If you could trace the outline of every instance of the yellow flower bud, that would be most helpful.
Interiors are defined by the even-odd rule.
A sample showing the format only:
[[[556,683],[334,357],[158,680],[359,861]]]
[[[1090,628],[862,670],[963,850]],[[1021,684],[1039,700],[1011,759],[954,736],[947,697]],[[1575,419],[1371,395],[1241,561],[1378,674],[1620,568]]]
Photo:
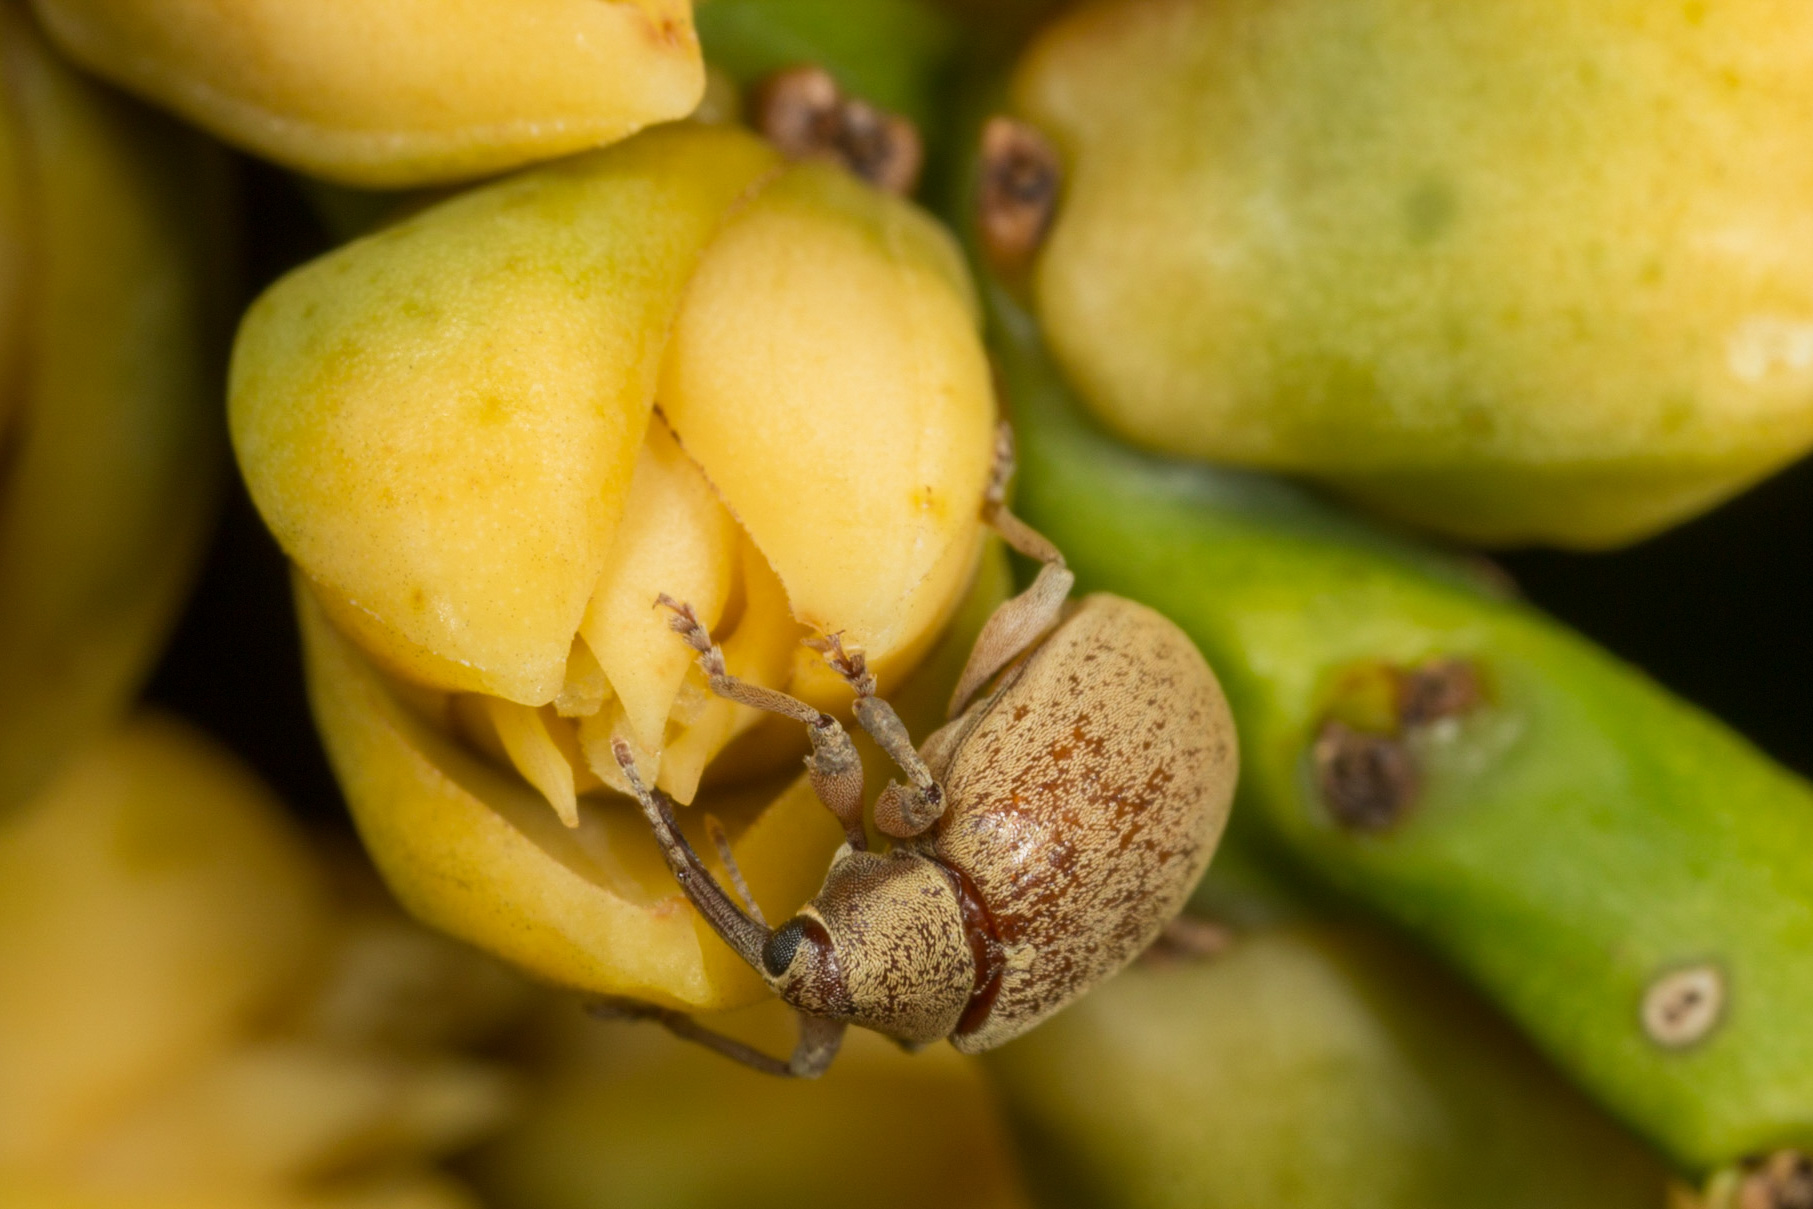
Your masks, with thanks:
[[[40,16],[63,49],[88,68],[259,155],[323,178],[370,187],[398,187],[471,178],[613,142],[649,125],[684,117],[704,94],[704,70],[687,0],[309,0],[35,0]]]
[[[791,1081],[752,1071],[646,1024],[590,1022],[573,1014],[546,1022],[540,1071],[522,1119],[471,1158],[474,1183],[497,1204],[515,1209],[664,1209],[671,1206],[784,1205],[794,1209],[839,1209],[858,1203],[869,1209],[1025,1209],[1029,1204],[1004,1121],[978,1062],[941,1045],[911,1056],[880,1035],[854,1030],[845,1041],[836,1067],[819,1081]],[[796,1028],[791,1012],[774,1003],[710,1021],[709,1025],[759,1047],[785,1052]]]
[[[180,602],[212,511],[219,445],[216,377],[222,327],[228,192],[224,156],[212,146],[73,74],[48,53],[25,15],[12,6],[0,11],[0,815],[30,795],[70,749],[95,733],[121,710],[143,676]]]
[[[639,815],[604,791],[624,784],[611,744],[628,741],[644,775],[682,804],[710,783],[759,786],[712,802],[758,895],[789,909],[813,890],[840,832],[802,783],[775,799],[772,777],[798,771],[801,728],[714,696],[658,596],[685,601],[721,645],[730,674],[838,710],[851,694],[800,641],[816,629],[861,649],[889,694],[943,635],[976,578],[996,415],[970,287],[952,242],[920,212],[826,165],[785,166],[765,143],[728,127],[676,126],[488,185],[343,247],[276,284],[247,314],[233,358],[229,412],[235,446],[254,500],[296,567],[315,709],[366,840],[391,883],[415,913],[561,982],[706,1008],[747,1001],[761,984],[681,902]]]
[[[25,1209],[304,1208],[339,1204],[450,1209],[471,1205],[470,1196],[427,1168],[424,1159],[468,1142],[499,1122],[514,1092],[508,1079],[447,1050],[499,1022],[521,995],[475,957],[390,915],[330,910],[322,864],[258,781],[215,745],[173,721],[146,716],[83,751],[47,790],[0,828],[0,1203]],[[380,1164],[392,1175],[348,1179],[332,1198],[310,1187],[324,1167]]]

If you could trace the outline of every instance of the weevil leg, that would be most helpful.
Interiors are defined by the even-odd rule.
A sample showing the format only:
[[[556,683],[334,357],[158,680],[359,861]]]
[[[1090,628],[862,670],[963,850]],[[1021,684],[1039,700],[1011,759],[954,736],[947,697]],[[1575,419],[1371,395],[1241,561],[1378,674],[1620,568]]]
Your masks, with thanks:
[[[1002,603],[991,616],[976,640],[949,704],[948,716],[955,717],[966,707],[977,691],[1004,667],[1040,641],[1056,623],[1076,579],[1056,546],[1009,511],[1005,504],[1005,491],[1016,467],[1011,427],[1003,423],[999,428],[994,469],[985,497],[983,519],[1016,551],[1043,564],[1032,584],[1022,593]]]
[[[669,626],[698,652],[698,661],[714,694],[737,703],[784,716],[805,724],[812,749],[806,760],[809,779],[818,797],[840,822],[852,850],[866,850],[867,840],[863,824],[863,775],[859,758],[847,733],[836,719],[787,694],[739,679],[727,673],[723,654],[688,605],[662,593],[656,602],[674,612]]]
[[[740,1041],[700,1025],[686,1013],[635,1000],[612,997],[600,997],[587,1001],[586,1010],[597,1018],[615,1020],[645,1020],[659,1023],[676,1036],[700,1045],[762,1073],[776,1076],[813,1079],[823,1074],[837,1055],[846,1026],[841,1022],[799,1014],[799,1037],[790,1059],[781,1060]]]
[[[878,830],[902,839],[922,833],[942,816],[945,804],[943,792],[914,743],[909,731],[889,704],[875,695],[876,683],[862,652],[847,653],[838,634],[809,639],[806,643],[824,654],[829,665],[849,684],[856,694],[853,710],[859,724],[906,775],[910,783],[904,786],[891,780],[878,797],[874,816]]]
[[[633,755],[626,741],[617,738],[612,745],[613,755],[624,772],[670,868],[685,895],[718,934],[751,967],[760,972],[763,949],[772,931],[745,913],[720,886],[677,827],[672,811],[664,796],[647,788],[635,767]]]

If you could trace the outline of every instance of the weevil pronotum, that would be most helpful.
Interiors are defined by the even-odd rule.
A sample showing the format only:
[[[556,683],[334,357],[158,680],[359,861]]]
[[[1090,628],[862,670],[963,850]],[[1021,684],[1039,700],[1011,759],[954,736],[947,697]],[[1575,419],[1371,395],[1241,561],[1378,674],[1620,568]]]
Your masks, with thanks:
[[[1012,470],[1012,436],[1005,426],[984,517],[1011,547],[1043,564],[1031,586],[996,609],[978,637],[952,697],[949,721],[917,747],[891,707],[878,696],[862,656],[831,636],[812,642],[855,691],[854,717],[906,776],[885,786],[872,808],[875,827],[895,841],[886,853],[869,850],[863,820],[863,773],[850,737],[834,718],[786,695],[726,675],[722,654],[685,604],[664,597],[676,631],[697,650],[714,694],[797,719],[809,728],[809,780],[847,832],[817,897],[775,930],[721,887],[677,830],[669,802],[640,779],[627,744],[614,750],[682,890],[723,939],[801,1016],[800,1040],[786,1062],[705,1029],[680,1012],[628,1000],[595,1003],[600,1014],[649,1018],[747,1064],[776,1074],[815,1077],[833,1060],[847,1023],[874,1029],[912,1048],[945,1038],[965,1053],[989,1049],[1025,1031],[1140,954],[1176,915],[1210,859],[1228,812],[1238,767],[1234,725],[1215,676],[1189,639],[1170,621],[1143,605],[1104,593],[1068,600],[1075,578],[1054,546],[1006,510],[1003,494]]]

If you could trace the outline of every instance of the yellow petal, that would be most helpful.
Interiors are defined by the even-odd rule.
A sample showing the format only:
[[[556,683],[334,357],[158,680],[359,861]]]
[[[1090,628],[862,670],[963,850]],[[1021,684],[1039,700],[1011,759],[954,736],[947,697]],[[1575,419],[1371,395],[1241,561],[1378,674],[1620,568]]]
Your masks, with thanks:
[[[741,550],[743,608],[734,630],[721,641],[727,671],[732,677],[767,686],[784,686],[805,632],[792,618],[781,582],[758,550],[745,539]],[[662,752],[656,785],[682,804],[693,802],[707,765],[728,743],[770,715],[711,694],[697,715],[672,735]]]
[[[512,1209],[565,1209],[608,1204],[617,1209],[653,1209],[657,1206],[785,1205],[805,1209],[861,1204],[867,1209],[1023,1209],[1031,1203],[1021,1185],[1011,1139],[980,1066],[943,1046],[910,1056],[877,1034],[853,1030],[828,1077],[807,1083],[763,1076],[648,1026],[591,1023],[592,1033],[564,1036],[545,1086],[520,1123],[476,1154],[471,1168],[482,1191]],[[708,1022],[774,1054],[785,1054],[793,1043],[793,1016],[777,1002]],[[873,1123],[879,1113],[891,1121],[889,1144],[913,1156],[877,1180]],[[802,1163],[794,1149],[802,1138],[814,1139],[814,1161]]]
[[[950,239],[919,211],[822,164],[791,168],[730,219],[698,268],[663,364],[660,398],[673,429],[783,582],[796,619],[822,631],[840,631],[879,664],[907,650],[917,654],[947,621],[975,565],[980,540],[979,511],[992,457],[995,415],[990,380],[964,272]]]
[[[257,154],[323,177],[366,186],[393,187],[472,177],[613,142],[648,124],[682,118],[698,103],[705,78],[687,0],[308,0],[40,0],[37,9],[66,51],[93,71],[156,101]]]
[[[641,746],[658,752],[676,695],[697,654],[668,626],[673,614],[655,603],[663,592],[689,605],[708,630],[717,624],[730,591],[738,547],[737,528],[700,471],[678,447],[665,423],[652,422],[635,470],[622,523],[618,527],[606,566],[579,630],[596,657]]]
[[[71,1166],[87,1183],[145,1191],[299,1186],[318,1172],[384,1160],[417,1159],[468,1144],[504,1119],[513,1097],[511,1082],[499,1071],[451,1058],[409,1059],[288,1040],[241,1046],[199,1067],[132,1114],[88,1140]]]
[[[521,705],[494,697],[483,697],[493,725],[511,762],[530,784],[543,794],[563,824],[571,829],[579,824],[574,768],[550,735],[540,709]]]
[[[306,591],[297,591],[307,674],[317,723],[367,848],[400,901],[416,916],[555,982],[604,993],[635,995],[695,1011],[750,1003],[766,993],[761,982],[683,901],[637,808],[623,799],[582,800],[578,829],[561,827],[538,792],[471,754],[405,707],[384,678],[325,618]],[[714,797],[711,807],[730,827],[734,852],[769,917],[784,918],[816,890],[842,832],[802,779],[777,796],[771,787],[730,799]],[[682,824],[702,851],[710,849],[691,810]]]
[[[287,554],[361,622],[361,642],[391,663],[444,688],[486,692],[526,704],[544,704],[559,694],[571,641],[602,573],[647,424],[658,362],[682,288],[727,204],[773,164],[773,152],[747,135],[718,128],[675,127],[473,191],[317,260],[278,283],[254,305],[243,323],[231,370],[230,415],[235,446],[253,498]]]

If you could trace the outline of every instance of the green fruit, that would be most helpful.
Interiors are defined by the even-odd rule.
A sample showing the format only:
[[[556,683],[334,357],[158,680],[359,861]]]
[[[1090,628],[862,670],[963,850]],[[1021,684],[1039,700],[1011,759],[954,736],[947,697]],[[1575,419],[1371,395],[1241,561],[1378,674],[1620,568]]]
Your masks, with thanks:
[[[1152,449],[1310,476],[1393,516],[1473,541],[1599,547],[1637,539],[1708,508],[1813,446],[1813,134],[1813,8],[1775,0],[1660,5],[1644,0],[1496,0],[1440,5],[1401,0],[1126,0],[1087,6],[1045,31],[1016,71],[1010,106],[1053,139],[1067,162],[1066,192],[1029,287],[1054,352],[1093,409],[1116,431]]]
[[[1189,633],[1219,672],[1241,727],[1243,780],[1233,827],[1398,923],[1462,971],[1580,1085],[1686,1168],[1703,1169],[1749,1154],[1813,1143],[1813,961],[1813,791],[1723,727],[1537,612],[1489,590],[1465,568],[1381,535],[1264,476],[1179,465],[1137,455],[1096,434],[1080,417],[1028,319],[995,290],[999,359],[1021,440],[1020,512],[1065,551],[1083,588],[1115,590],[1162,610]]]

